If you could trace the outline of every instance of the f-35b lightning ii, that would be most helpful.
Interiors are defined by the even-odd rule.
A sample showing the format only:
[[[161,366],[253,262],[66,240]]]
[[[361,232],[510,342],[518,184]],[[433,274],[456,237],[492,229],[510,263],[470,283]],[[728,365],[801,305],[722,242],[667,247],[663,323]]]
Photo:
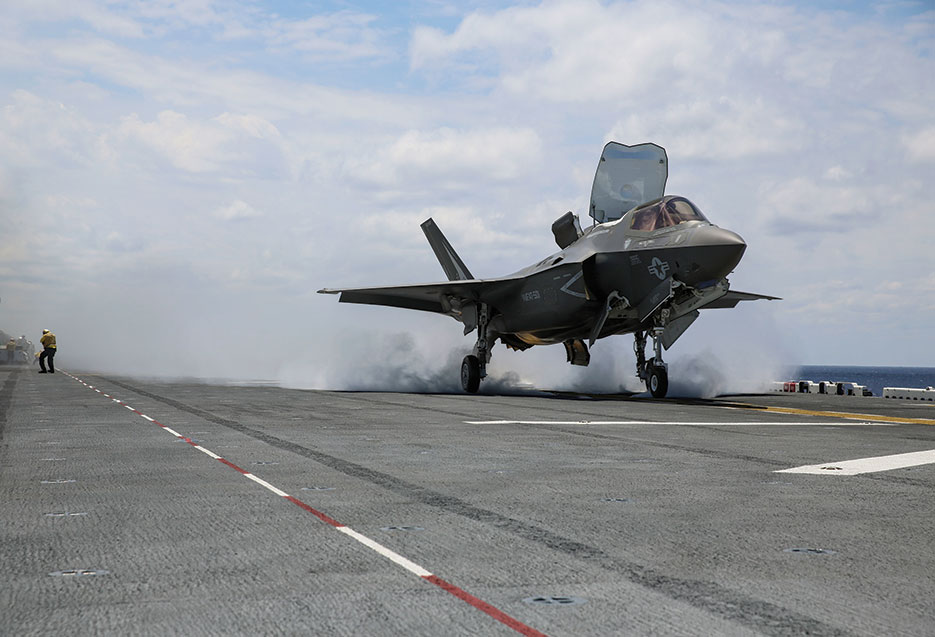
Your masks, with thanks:
[[[390,306],[445,314],[464,324],[464,334],[478,332],[473,352],[463,359],[460,379],[466,392],[477,392],[497,339],[514,350],[524,350],[537,345],[564,344],[569,364],[587,366],[590,359],[589,349],[597,340],[613,335],[634,333],[637,374],[655,398],[666,396],[669,376],[661,351],[669,349],[705,308],[733,308],[741,301],[776,298],[731,290],[727,277],[739,263],[747,245],[738,234],[711,224],[695,205],[682,196],[664,195],[668,171],[666,150],[652,143],[629,146],[611,141],[604,147],[592,186],[589,213],[595,223],[582,232],[577,216],[569,211],[553,223],[552,230],[560,251],[513,274],[495,279],[476,279],[430,217],[421,226],[449,281],[444,283],[349,289],[322,289],[319,293],[340,294],[339,302]],[[653,340],[653,356],[647,360],[644,352],[648,335]]]

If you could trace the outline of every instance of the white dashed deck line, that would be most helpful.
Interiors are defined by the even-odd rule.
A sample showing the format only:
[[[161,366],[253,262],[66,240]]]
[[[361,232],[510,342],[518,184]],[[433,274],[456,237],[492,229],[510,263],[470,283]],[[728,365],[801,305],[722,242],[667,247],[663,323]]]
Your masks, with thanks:
[[[922,451],[883,456],[871,457],[844,461],[802,466],[775,471],[775,473],[791,473],[823,475],[850,476],[912,467],[935,463],[935,450]]]
[[[244,476],[276,494],[283,497],[288,497],[289,494],[279,489],[267,482],[259,478],[251,473],[246,473]]]
[[[216,460],[218,460],[222,457],[203,447],[199,445],[193,445],[195,448]]]
[[[322,521],[412,573],[481,611],[502,624],[528,637],[547,637],[543,633],[523,623],[461,588],[443,580],[422,567],[382,545],[344,525],[334,519],[241,468],[224,458],[199,445],[170,428],[107,394],[102,394],[114,402],[120,404],[149,421],[156,424],[174,436],[185,441],[198,450],[232,468],[254,482],[316,516]],[[84,385],[89,387],[84,381],[65,372],[68,376]]]
[[[409,571],[420,577],[431,577],[432,573],[415,563],[389,549],[386,547],[346,526],[335,527],[340,532],[345,534],[351,537]]]

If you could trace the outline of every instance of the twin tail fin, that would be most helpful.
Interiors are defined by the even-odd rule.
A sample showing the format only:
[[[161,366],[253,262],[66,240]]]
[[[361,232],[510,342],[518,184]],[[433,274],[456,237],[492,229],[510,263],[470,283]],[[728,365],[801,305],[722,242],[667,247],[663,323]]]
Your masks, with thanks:
[[[474,277],[433,220],[431,217],[420,225],[429,242],[449,281],[472,280]]]

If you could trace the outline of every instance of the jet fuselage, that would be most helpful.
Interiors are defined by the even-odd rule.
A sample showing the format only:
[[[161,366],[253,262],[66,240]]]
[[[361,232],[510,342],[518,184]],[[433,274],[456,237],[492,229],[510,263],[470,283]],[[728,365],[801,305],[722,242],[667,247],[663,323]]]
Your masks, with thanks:
[[[431,218],[421,226],[449,281],[437,283],[345,289],[324,289],[319,292],[340,295],[340,302],[382,305],[445,314],[464,324],[464,334],[478,333],[474,349],[462,362],[461,380],[464,390],[476,393],[497,339],[512,349],[523,350],[533,346],[564,343],[569,364],[587,366],[590,360],[589,349],[599,338],[633,332],[637,373],[655,398],[665,396],[668,385],[667,366],[661,356],[697,318],[701,309],[734,307],[741,301],[776,298],[731,290],[727,277],[739,262],[747,246],[739,235],[711,224],[700,210],[685,198],[664,194],[668,171],[665,149],[651,142],[632,146],[609,141],[602,151],[592,188],[588,213],[596,224],[582,233],[578,217],[569,211],[553,223],[552,230],[560,251],[511,275],[490,279],[476,279]],[[653,356],[647,360],[644,353],[648,336],[653,340]]]
[[[702,217],[652,229],[634,229],[635,217],[649,206],[641,206],[616,221],[596,225],[588,229],[571,245],[539,262],[504,278],[516,280],[516,284],[499,289],[501,299],[491,300],[501,313],[492,319],[492,327],[501,333],[513,334],[528,345],[551,344],[577,338],[587,338],[609,295],[615,292],[623,298],[631,311],[621,310],[607,320],[598,338],[635,331],[643,323],[636,308],[662,284],[669,279],[687,288],[700,289],[711,288],[722,282],[738,264],[746,247],[742,238],[735,233],[715,226]],[[684,198],[668,196],[653,205],[662,206],[672,201],[687,202]]]

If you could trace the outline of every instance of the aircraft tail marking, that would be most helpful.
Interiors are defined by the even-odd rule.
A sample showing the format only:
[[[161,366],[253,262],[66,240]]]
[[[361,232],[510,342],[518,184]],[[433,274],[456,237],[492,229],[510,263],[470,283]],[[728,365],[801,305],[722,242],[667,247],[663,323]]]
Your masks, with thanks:
[[[429,242],[446,275],[450,281],[469,280],[474,278],[466,266],[433,220],[431,217],[420,225]]]

